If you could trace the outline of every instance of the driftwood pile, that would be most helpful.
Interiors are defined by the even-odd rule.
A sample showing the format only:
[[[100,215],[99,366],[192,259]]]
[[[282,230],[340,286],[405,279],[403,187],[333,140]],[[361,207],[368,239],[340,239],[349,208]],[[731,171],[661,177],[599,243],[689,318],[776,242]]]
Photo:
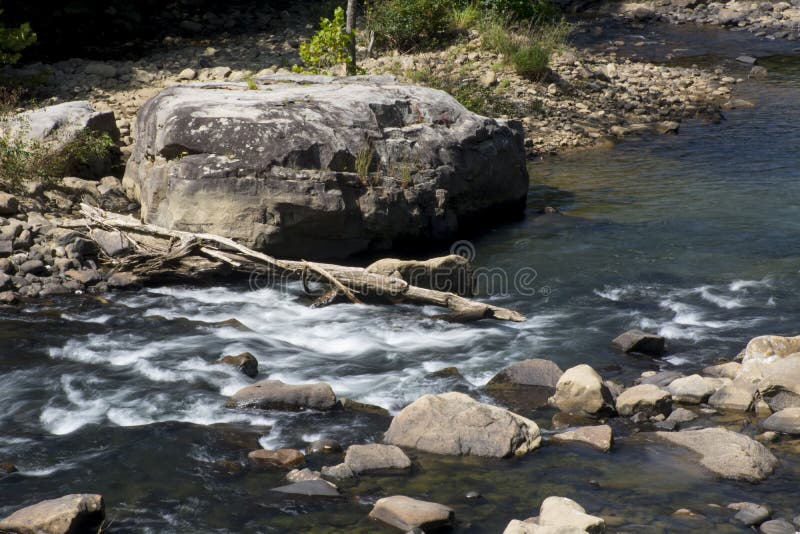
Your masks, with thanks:
[[[281,278],[294,278],[302,280],[307,292],[309,280],[323,283],[331,287],[312,304],[320,307],[342,297],[354,303],[372,302],[407,303],[445,307],[455,312],[441,317],[450,320],[463,322],[487,318],[519,322],[524,321],[525,317],[513,310],[478,302],[453,293],[415,286],[397,276],[378,274],[363,268],[300,260],[279,259],[246,247],[228,238],[212,234],[172,230],[146,223],[132,217],[110,212],[82,203],[81,210],[90,229],[89,237],[94,229],[119,231],[133,245],[133,252],[123,257],[104,259],[114,271],[132,273],[145,280],[157,274],[169,271],[176,264],[194,261],[211,269],[224,263],[235,271],[250,273],[257,271]]]

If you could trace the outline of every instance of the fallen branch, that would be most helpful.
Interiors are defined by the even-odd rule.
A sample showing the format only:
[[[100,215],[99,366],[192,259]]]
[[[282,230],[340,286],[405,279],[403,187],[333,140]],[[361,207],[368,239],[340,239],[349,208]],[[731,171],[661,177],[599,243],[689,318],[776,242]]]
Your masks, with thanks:
[[[387,276],[367,271],[363,268],[307,261],[282,260],[251,249],[228,238],[209,233],[195,233],[168,229],[142,222],[132,217],[113,213],[82,203],[82,213],[91,222],[105,228],[112,228],[122,232],[135,244],[140,241],[128,234],[160,238],[163,242],[163,250],[132,254],[115,263],[117,270],[132,270],[138,275],[146,277],[148,269],[154,269],[192,254],[200,254],[243,271],[262,266],[299,278],[309,271],[314,272],[353,303],[361,303],[356,294],[381,298],[394,303],[404,302],[445,307],[460,315],[463,320],[476,320],[483,317],[518,322],[524,321],[525,317],[513,310],[474,301],[449,292],[444,292],[411,285],[397,276]]]

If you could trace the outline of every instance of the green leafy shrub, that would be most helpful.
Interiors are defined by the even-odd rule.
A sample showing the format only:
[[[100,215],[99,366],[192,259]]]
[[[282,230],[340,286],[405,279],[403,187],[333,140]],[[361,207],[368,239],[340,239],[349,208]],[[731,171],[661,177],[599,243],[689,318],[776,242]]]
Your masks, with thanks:
[[[514,31],[507,25],[494,19],[483,24],[481,31],[483,47],[503,55],[504,61],[514,67],[515,71],[521,75],[531,78],[542,78],[548,71],[550,56],[563,45],[570,30],[570,26],[564,22],[533,27],[523,31]]]
[[[378,0],[369,6],[367,13],[367,28],[375,33],[376,44],[383,48],[395,48],[404,52],[422,48],[430,48],[435,46],[446,36],[450,29],[453,4],[452,0]]]
[[[12,192],[20,192],[26,182],[40,180],[47,184],[55,184],[68,174],[81,174],[85,168],[90,168],[94,163],[111,157],[115,144],[108,134],[91,131],[83,131],[66,143],[62,144],[28,139],[26,125],[20,123],[15,127],[8,127],[10,118],[5,118],[5,127],[0,135],[0,189]]]
[[[18,27],[14,28],[7,28],[0,25],[0,64],[12,64],[17,62],[21,56],[21,51],[30,46],[36,41],[37,37],[31,28],[29,24],[25,23]],[[0,14],[2,14],[2,9],[0,9]]]
[[[325,73],[332,68],[340,64],[350,65],[352,60],[349,54],[349,47],[351,39],[355,37],[345,31],[345,13],[341,7],[337,7],[334,12],[333,19],[325,18],[320,19],[319,30],[308,40],[301,43],[299,47],[299,54],[304,63],[303,67],[296,65],[292,68],[296,72]]]
[[[536,23],[540,23],[557,20],[560,16],[560,9],[550,0],[478,0],[478,6],[482,11],[509,18],[516,20],[532,20]],[[462,8],[468,0],[459,0]]]

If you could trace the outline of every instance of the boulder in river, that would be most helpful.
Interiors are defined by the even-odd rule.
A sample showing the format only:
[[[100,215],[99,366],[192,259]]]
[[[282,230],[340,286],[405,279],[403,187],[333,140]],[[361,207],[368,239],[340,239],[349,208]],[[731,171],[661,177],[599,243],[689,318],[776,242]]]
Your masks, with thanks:
[[[642,413],[649,418],[658,414],[669,415],[672,404],[672,398],[669,392],[651,384],[641,384],[625,390],[620,394],[616,400],[617,411],[623,416],[630,416],[638,413]]]
[[[226,403],[226,407],[240,408],[281,409],[294,410],[308,409],[321,410],[330,410],[337,406],[336,396],[328,383],[320,383],[297,385],[286,384],[277,380],[264,380],[245,387],[236,392]]]
[[[559,366],[550,360],[534,358],[517,362],[504,369],[495,375],[486,386],[488,389],[497,388],[521,386],[534,386],[551,388],[555,388],[563,373]]]
[[[573,500],[563,497],[552,496],[546,498],[542,503],[539,516],[528,519],[524,521],[514,520],[508,524],[503,534],[577,534],[584,533],[599,534],[605,532],[605,521],[601,518],[588,514],[582,506]]]
[[[559,379],[556,385],[556,392],[550,399],[550,404],[554,406],[563,412],[579,415],[594,416],[605,416],[615,413],[614,402],[611,392],[598,373],[588,365],[582,364],[567,370]]]
[[[694,374],[686,377],[679,378],[670,383],[667,389],[675,402],[686,404],[699,404],[706,401],[716,390],[713,383],[697,374]]]
[[[738,377],[731,382],[721,387],[709,398],[708,403],[713,407],[733,410],[746,411],[750,410],[753,405],[755,395],[758,388],[757,384],[748,378],[744,377]]]
[[[494,120],[471,113],[444,91],[397,82],[393,77],[333,77],[298,75],[259,77],[257,90],[248,90],[246,83],[195,83],[169,87],[145,103],[137,115],[135,148],[127,164],[123,183],[129,194],[141,204],[143,220],[169,228],[205,231],[236,239],[245,245],[282,257],[327,258],[348,256],[362,251],[430,239],[446,240],[474,224],[484,228],[498,221],[521,217],[524,212],[528,188],[523,126],[517,121]]]
[[[218,363],[235,366],[241,373],[249,377],[254,378],[258,373],[258,361],[250,352],[244,352],[237,355],[226,355],[221,358]]]
[[[776,360],[763,367],[763,378],[758,384],[758,391],[761,397],[773,411],[777,411],[792,407],[800,407],[800,352]]]
[[[759,528],[759,534],[797,534],[797,528],[793,523],[783,519],[774,519],[762,523]]]
[[[664,337],[656,334],[648,333],[637,329],[633,329],[625,332],[612,340],[612,344],[624,352],[634,353],[638,353],[656,356],[659,356],[664,353],[665,341]]]
[[[686,448],[700,455],[700,463],[709,470],[724,478],[754,482],[763,480],[772,474],[777,464],[777,460],[764,445],[742,434],[721,428],[707,428],[699,430],[686,430],[678,432],[656,432],[657,436],[669,442]]]
[[[340,493],[335,485],[319,478],[304,480],[287,485],[274,488],[270,491],[292,495],[296,495],[312,497],[339,497]]]
[[[105,504],[102,496],[95,494],[71,494],[58,498],[44,501],[21,509],[0,521],[0,531],[21,534],[79,534],[96,533],[103,522],[105,517]]]
[[[595,425],[593,426],[586,426],[553,435],[552,439],[555,441],[570,442],[580,442],[588,444],[600,450],[605,452],[611,449],[613,442],[613,435],[612,428],[608,425]]]
[[[386,443],[413,448],[438,454],[455,455],[471,455],[491,457],[505,457],[524,454],[538,447],[541,442],[539,427],[533,421],[501,408],[479,402],[462,393],[450,392],[437,395],[424,395],[405,408],[393,418],[392,422],[383,439]]]
[[[763,426],[765,429],[792,435],[800,435],[800,407],[793,407],[783,409],[771,415],[764,421]]]
[[[782,358],[792,354],[800,352],[800,336],[791,337],[787,337],[775,335],[765,335],[756,337],[750,340],[745,348],[742,363],[744,364],[753,360],[767,360],[775,358]]]
[[[364,445],[351,445],[347,450],[345,454],[344,464],[355,474],[359,474],[372,471],[395,470],[402,470],[411,468],[411,461],[403,451],[398,447],[393,445],[375,444],[368,444]]]
[[[369,515],[370,518],[399,529],[405,532],[415,529],[420,529],[426,532],[453,526],[454,516],[454,511],[450,508],[441,504],[414,499],[406,496],[397,495],[378,499]]]
[[[772,512],[769,506],[746,502],[730,503],[727,508],[738,511],[733,518],[738,522],[746,526],[757,526],[766,521],[771,517]]]
[[[261,449],[253,451],[248,454],[248,458],[254,463],[262,465],[272,465],[284,468],[290,469],[303,464],[305,461],[305,457],[301,451],[293,449],[283,449],[273,450]]]

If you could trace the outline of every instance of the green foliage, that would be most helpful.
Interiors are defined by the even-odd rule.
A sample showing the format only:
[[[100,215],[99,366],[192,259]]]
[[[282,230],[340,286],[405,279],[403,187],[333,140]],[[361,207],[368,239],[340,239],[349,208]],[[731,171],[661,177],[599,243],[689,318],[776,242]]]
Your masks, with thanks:
[[[36,41],[37,37],[31,28],[29,24],[25,23],[15,28],[7,28],[0,25],[0,65],[5,64],[12,64],[17,62],[21,56],[21,51],[30,46]],[[1,15],[3,10],[0,10]]]
[[[404,74],[410,81],[448,92],[460,103],[469,110],[479,114],[490,117],[504,115],[512,117],[521,117],[536,114],[542,110],[541,102],[534,99],[515,100],[503,94],[505,89],[501,87],[496,90],[482,85],[472,78],[460,75],[450,68],[444,69],[450,74],[442,74],[434,73],[428,66],[414,71],[408,71]]]
[[[542,78],[548,71],[549,60],[553,52],[562,47],[570,30],[570,26],[564,22],[539,26],[521,31],[513,31],[509,25],[503,23],[496,19],[487,20],[482,26],[481,34],[484,47],[503,56],[504,61],[514,67],[515,71],[521,75],[531,78]]]
[[[28,129],[26,124],[16,119],[6,116],[0,119],[4,121],[4,128],[0,138],[0,189],[12,192],[20,192],[26,182],[41,180],[48,184],[56,184],[61,178],[108,156],[115,144],[108,134],[91,131],[85,131],[78,134],[67,143],[54,143],[28,139],[27,133]]]
[[[325,73],[335,66],[343,64],[350,65],[352,60],[349,54],[350,41],[356,37],[345,31],[345,13],[341,7],[336,7],[333,19],[321,18],[318,31],[308,40],[300,43],[299,52],[304,64],[303,67],[296,65],[292,67],[295,72]]]
[[[435,47],[446,36],[451,26],[451,15],[455,4],[450,0],[377,0],[374,4],[370,5],[367,14],[367,29],[375,32],[376,44],[382,48],[395,48],[402,51],[410,51],[414,49]]]
[[[475,27],[478,23],[481,17],[481,11],[476,1],[473,2],[462,7],[457,6],[452,8],[451,19],[452,29],[456,32],[465,32]]]
[[[515,20],[532,20],[535,24],[558,20],[560,16],[560,9],[550,0],[477,0],[477,5],[484,12],[498,16]],[[467,2],[475,2],[476,0],[461,0],[456,2],[461,7],[468,5]]]
[[[258,86],[256,77],[253,73],[249,73],[244,79],[245,82],[247,86],[248,90],[257,90]]]

